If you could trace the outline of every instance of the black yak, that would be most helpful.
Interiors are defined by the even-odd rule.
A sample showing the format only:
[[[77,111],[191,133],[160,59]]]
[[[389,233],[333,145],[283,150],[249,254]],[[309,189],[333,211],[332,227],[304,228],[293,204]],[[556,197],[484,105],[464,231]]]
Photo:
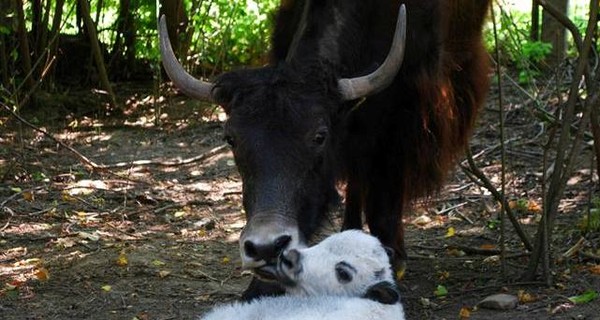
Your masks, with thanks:
[[[183,70],[172,53],[165,30],[161,31],[161,47],[165,69],[173,81],[184,93],[199,99],[211,99],[223,107],[228,116],[224,129],[225,139],[231,146],[243,184],[243,203],[248,221],[239,241],[243,265],[263,280],[273,280],[277,256],[286,250],[304,246],[321,223],[325,214],[339,196],[337,189],[341,185],[345,195],[344,229],[362,229],[363,213],[371,233],[395,251],[394,266],[402,270],[406,258],[402,220],[402,213],[414,199],[429,195],[440,187],[446,175],[466,146],[479,108],[484,102],[488,86],[488,57],[482,43],[482,28],[491,0],[282,0],[274,31],[271,64],[260,68],[228,72],[218,77],[214,83],[197,80]],[[247,299],[280,291],[275,285],[255,279],[243,296]],[[406,6],[406,30],[402,30],[403,23],[401,5]]]

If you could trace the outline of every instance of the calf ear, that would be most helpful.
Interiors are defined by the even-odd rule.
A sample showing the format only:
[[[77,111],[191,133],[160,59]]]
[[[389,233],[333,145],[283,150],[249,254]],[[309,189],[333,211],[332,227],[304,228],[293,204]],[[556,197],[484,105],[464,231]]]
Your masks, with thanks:
[[[394,261],[395,257],[395,252],[393,248],[387,246],[383,246],[384,249],[389,259],[390,263],[392,263]]]
[[[371,300],[379,302],[385,304],[394,304],[398,302],[400,298],[399,293],[395,284],[388,281],[382,281],[375,284],[368,288],[366,293],[363,297]]]

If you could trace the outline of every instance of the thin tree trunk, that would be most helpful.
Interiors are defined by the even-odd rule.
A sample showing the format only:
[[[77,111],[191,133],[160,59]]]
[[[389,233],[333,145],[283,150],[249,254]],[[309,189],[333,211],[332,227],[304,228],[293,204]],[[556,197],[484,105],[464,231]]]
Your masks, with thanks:
[[[104,62],[104,60],[98,40],[96,28],[91,17],[87,0],[79,0],[80,7],[83,21],[86,27],[97,68],[101,83],[104,89],[106,90],[110,97],[112,106],[117,108],[116,98],[112,89],[111,85],[109,81]]]
[[[539,5],[537,1],[538,0],[532,0],[531,22],[530,39],[533,41],[538,41],[540,40],[540,36],[539,27],[540,27],[539,22],[540,17],[539,16]]]
[[[46,5],[43,14],[42,22],[41,23],[40,34],[37,45],[37,54],[39,58],[48,47],[48,35],[49,23],[49,19],[51,8],[52,0],[46,0]]]
[[[19,45],[22,64],[22,70],[24,74],[25,80],[25,85],[28,89],[33,87],[35,84],[32,73],[31,60],[28,38],[27,37],[27,32],[25,24],[25,20],[23,8],[23,0],[16,0],[16,8],[18,31]]]
[[[63,12],[64,0],[56,0],[56,5],[50,32],[51,41],[49,44],[49,56],[55,58],[57,54],[57,50],[60,42],[59,37],[60,30],[62,19]],[[54,86],[54,76],[55,68],[56,64],[54,62],[51,66],[48,72],[48,78],[47,82],[50,86]]]
[[[8,70],[8,52],[9,46],[5,45],[9,38],[9,36],[0,33],[0,77],[1,84],[5,87],[10,87],[10,80]],[[9,18],[14,11],[14,1],[9,0],[7,1],[0,1],[0,25],[8,26],[12,26],[11,18]]]
[[[560,63],[565,59],[566,55],[567,42],[566,41],[566,30],[563,24],[558,21],[548,12],[544,9],[542,16],[542,27],[541,40],[552,44],[552,50],[546,61],[550,66],[554,66]],[[546,0],[551,6],[557,9],[566,16],[568,8],[569,0]]]

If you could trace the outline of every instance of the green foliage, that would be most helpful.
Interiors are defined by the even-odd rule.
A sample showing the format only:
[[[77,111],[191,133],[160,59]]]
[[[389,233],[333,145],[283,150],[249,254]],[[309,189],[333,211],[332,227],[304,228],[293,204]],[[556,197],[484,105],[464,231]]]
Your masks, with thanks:
[[[592,232],[596,232],[600,231],[600,198],[594,197],[592,200],[591,207],[588,212],[584,214],[584,215],[579,223],[579,228],[583,231]]]
[[[279,2],[275,0],[243,0],[234,2],[229,0],[216,0],[212,1],[202,1],[198,7],[191,6],[189,15],[191,19],[190,24],[195,27],[189,48],[194,54],[191,59],[200,64],[203,70],[217,70],[228,69],[234,66],[253,64],[259,64],[268,50],[272,20],[271,17]]]
[[[529,36],[529,31],[531,28],[531,19],[529,13],[517,12],[510,12],[503,10],[496,15],[500,17],[497,25],[498,31],[498,44],[502,57],[501,63],[515,67],[518,73],[518,81],[522,84],[530,83],[535,77],[541,75],[537,67],[550,53],[552,49],[552,44],[536,41],[532,41]],[[485,33],[485,39],[486,47],[491,51],[495,50],[495,39],[492,30],[492,26],[488,26],[488,32]]]

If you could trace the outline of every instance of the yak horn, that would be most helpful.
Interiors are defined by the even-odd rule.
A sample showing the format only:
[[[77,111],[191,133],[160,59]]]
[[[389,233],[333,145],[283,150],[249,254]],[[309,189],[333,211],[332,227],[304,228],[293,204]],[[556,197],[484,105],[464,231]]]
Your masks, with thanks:
[[[181,65],[176,58],[169,39],[165,17],[164,15],[160,17],[159,26],[159,33],[161,56],[163,65],[166,72],[174,84],[185,94],[190,97],[201,100],[212,100],[212,90],[214,86],[212,83],[199,80],[190,75]]]
[[[406,11],[405,6],[403,3],[400,7],[394,36],[389,53],[382,65],[376,70],[370,74],[364,76],[352,78],[343,78],[338,80],[339,89],[343,100],[352,100],[367,96],[378,92],[386,88],[394,79],[402,64],[405,50],[406,30]]]

